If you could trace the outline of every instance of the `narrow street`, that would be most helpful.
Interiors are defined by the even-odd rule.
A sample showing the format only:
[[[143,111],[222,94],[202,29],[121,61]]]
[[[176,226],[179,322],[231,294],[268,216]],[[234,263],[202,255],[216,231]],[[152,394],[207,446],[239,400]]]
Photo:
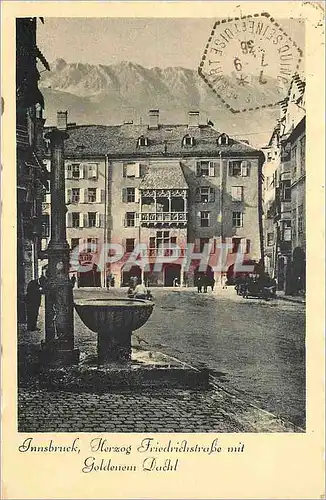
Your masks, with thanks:
[[[266,302],[255,299],[244,299],[236,295],[233,286],[215,293],[199,294],[193,289],[153,289],[155,300],[155,308],[150,320],[140,329],[135,332],[134,343],[147,343],[155,349],[176,357],[192,365],[205,364],[212,372],[217,384],[238,397],[287,420],[301,427],[305,427],[305,309],[303,305],[277,300]],[[96,348],[96,335],[88,330],[76,314],[76,342],[81,350]],[[125,289],[107,291],[89,290],[75,290],[75,300],[86,295],[98,296],[127,294]]]

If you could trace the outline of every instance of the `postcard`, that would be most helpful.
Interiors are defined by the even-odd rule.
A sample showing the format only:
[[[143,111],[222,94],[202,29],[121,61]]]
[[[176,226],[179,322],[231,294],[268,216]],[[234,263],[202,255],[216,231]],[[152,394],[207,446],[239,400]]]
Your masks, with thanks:
[[[2,317],[2,496],[9,499],[248,498],[324,498],[324,194],[324,5],[317,2],[86,2],[4,2],[2,6]]]

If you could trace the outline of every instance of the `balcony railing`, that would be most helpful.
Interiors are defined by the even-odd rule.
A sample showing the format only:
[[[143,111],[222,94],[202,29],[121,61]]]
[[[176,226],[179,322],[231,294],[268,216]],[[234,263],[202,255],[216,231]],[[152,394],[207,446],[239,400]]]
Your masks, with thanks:
[[[186,249],[178,248],[145,248],[147,249],[142,249],[140,253],[144,257],[184,257],[186,252]]]
[[[161,222],[187,222],[188,218],[188,216],[187,212],[153,212],[146,213],[144,212],[140,214],[140,222],[154,222],[152,223]]]

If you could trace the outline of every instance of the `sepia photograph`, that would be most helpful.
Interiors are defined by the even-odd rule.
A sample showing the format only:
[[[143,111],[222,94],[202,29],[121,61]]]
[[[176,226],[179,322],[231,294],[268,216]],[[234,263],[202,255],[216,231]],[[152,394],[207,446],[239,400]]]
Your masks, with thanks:
[[[259,2],[256,11],[247,16],[240,11],[233,18],[141,17],[16,17],[17,279],[17,416],[19,433],[65,432],[156,433],[306,433],[306,131],[305,20],[297,17],[277,18],[259,10]],[[188,445],[180,438],[176,446],[185,451]],[[27,449],[33,446],[32,438],[23,443]]]

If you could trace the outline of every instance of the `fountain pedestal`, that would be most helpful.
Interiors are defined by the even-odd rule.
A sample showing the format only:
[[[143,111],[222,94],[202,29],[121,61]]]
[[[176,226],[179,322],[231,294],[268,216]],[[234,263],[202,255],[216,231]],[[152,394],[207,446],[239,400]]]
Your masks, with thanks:
[[[131,338],[132,332],[144,325],[150,316],[153,310],[154,304],[148,301],[139,299],[117,299],[109,298],[107,299],[87,299],[81,300],[75,303],[75,308],[83,323],[91,330],[97,334],[97,341],[98,363],[103,364],[114,362],[125,363],[131,360]]]
[[[98,332],[98,344],[97,342],[98,360],[99,364],[104,364],[108,362],[125,362],[131,360],[131,338],[132,332],[131,330],[119,329],[112,330],[107,328],[101,328]]]

